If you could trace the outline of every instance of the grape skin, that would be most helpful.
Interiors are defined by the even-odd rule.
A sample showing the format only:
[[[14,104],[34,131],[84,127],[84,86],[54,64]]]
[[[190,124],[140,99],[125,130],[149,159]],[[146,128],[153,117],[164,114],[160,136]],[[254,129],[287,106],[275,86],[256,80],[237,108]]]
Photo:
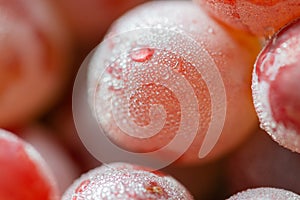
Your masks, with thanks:
[[[300,103],[300,88],[298,82],[300,75],[299,57],[300,55],[300,33],[300,20],[294,22],[282,29],[269,41],[261,52],[257,59],[253,73],[253,78],[252,83],[254,104],[262,127],[265,130],[272,136],[275,141],[287,148],[293,151],[300,152]]]
[[[111,31],[107,35],[108,40],[110,35],[115,35],[136,29],[151,27],[175,28],[192,37],[198,42],[200,47],[204,47],[213,59],[221,74],[227,94],[227,112],[225,125],[219,141],[208,160],[215,158],[230,151],[248,135],[255,126],[256,119],[252,104],[250,86],[251,67],[254,62],[255,57],[260,47],[256,38],[247,35],[222,26],[215,22],[200,9],[190,2],[153,2],[141,6],[131,11],[121,18],[111,27]],[[151,151],[155,145],[158,148],[170,139],[173,135],[168,135],[163,138],[158,136],[156,139],[146,141],[136,140],[127,137],[123,134],[120,134],[120,129],[113,124],[113,120],[109,119],[104,119],[107,133],[116,142],[132,150]],[[208,126],[210,109],[209,95],[203,84],[197,88],[200,100],[199,110],[204,118],[201,121],[203,129],[199,133],[193,145],[181,160],[188,163],[199,162],[197,155],[203,139],[203,134]],[[94,55],[97,59],[104,66],[99,65],[90,67],[89,72],[90,91],[96,91],[92,88],[97,88],[97,73],[101,67],[105,66],[104,61],[114,59],[113,52],[117,50],[119,44],[111,42],[111,47],[106,47],[102,50],[103,54]],[[201,79],[196,76],[187,74],[185,76],[196,80],[191,83],[199,83]],[[102,100],[98,100],[97,104],[103,107]],[[175,61],[170,60],[172,66],[177,66]],[[90,99],[92,102],[95,94],[90,94]],[[138,82],[140,77],[136,76],[134,82]],[[105,107],[103,113],[110,113]],[[170,112],[175,115],[178,110],[174,110]],[[172,122],[171,127],[176,127],[176,123]],[[239,119],[238,126],[236,121],[237,115]],[[187,61],[185,63],[180,71],[187,65]],[[131,70],[126,68],[129,74]],[[104,98],[105,94],[98,98]],[[201,100],[206,98],[207,102]],[[99,114],[102,119],[104,115]],[[165,18],[165,22],[160,20]],[[131,65],[129,62],[126,67]],[[163,102],[167,105],[170,103]],[[98,110],[97,107],[92,109]],[[178,109],[178,106],[173,107]]]
[[[232,27],[249,32],[255,35],[269,37],[285,25],[296,18],[300,17],[300,4],[298,0],[280,0],[272,1],[240,0],[229,0],[225,1],[217,0],[193,0],[198,4],[203,7],[211,14],[216,18],[221,21]]]

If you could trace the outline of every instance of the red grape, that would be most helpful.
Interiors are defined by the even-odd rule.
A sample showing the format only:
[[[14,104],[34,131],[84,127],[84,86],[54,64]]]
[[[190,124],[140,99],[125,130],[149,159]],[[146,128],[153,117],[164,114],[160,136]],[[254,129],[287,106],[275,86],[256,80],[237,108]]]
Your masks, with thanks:
[[[261,127],[269,133],[278,143],[291,150],[300,153],[300,83],[299,85],[300,74],[300,20],[298,20],[285,27],[274,36],[266,45],[258,57],[255,65],[255,69],[253,73],[253,83],[252,83],[254,103],[261,123]]]
[[[0,108],[0,126],[8,128],[23,125],[38,115],[57,100],[61,94],[68,79],[68,75],[70,67],[68,63],[70,48],[68,35],[59,18],[52,7],[45,1],[33,0],[24,1],[20,0],[13,0],[9,1],[1,0],[0,3],[0,63],[0,91],[1,95]]]
[[[59,199],[57,186],[52,174],[49,169],[45,162],[40,155],[32,146],[8,132],[0,129],[0,198],[7,200],[30,200],[34,199],[55,200]]]
[[[140,200],[144,199],[151,200],[178,199],[189,200],[194,199],[185,188],[177,181],[171,177],[160,172],[153,172],[146,168],[129,164],[121,163],[113,163],[115,164],[106,165],[96,168],[83,175],[73,183],[63,196],[62,200],[83,200],[88,199],[93,200],[106,199],[135,200]]]
[[[249,189],[245,191],[239,193],[229,198],[228,200],[296,200],[300,199],[300,196],[294,193],[282,189],[270,188],[258,188],[254,189]]]
[[[182,150],[182,145],[187,145],[193,134],[197,133],[196,139],[180,161],[189,163],[199,162],[198,153],[203,141],[213,140],[211,135],[204,139],[206,133],[210,131],[214,134],[222,133],[217,144],[207,159],[217,158],[233,149],[248,135],[256,124],[256,118],[251,99],[251,68],[260,47],[257,39],[246,34],[229,29],[217,23],[191,2],[180,1],[176,2],[153,2],[145,4],[133,10],[122,17],[113,25],[105,40],[94,52],[90,62],[89,71],[89,100],[101,126],[115,143],[127,149],[137,152],[148,152],[155,151],[167,145],[177,135],[186,135],[174,149],[169,149],[159,156],[168,156]],[[223,122],[223,115],[225,119],[224,129],[218,129]]]
[[[233,27],[261,36],[268,36],[274,33],[286,24],[300,16],[300,4],[298,0],[193,0],[203,7],[215,17],[219,20],[224,22]]]
[[[79,169],[70,157],[68,153],[64,147],[58,142],[56,137],[54,137],[53,131],[47,129],[41,126],[36,125],[31,127],[26,128],[20,132],[20,136],[25,140],[31,144],[41,155],[45,159],[53,174],[57,181],[58,189],[62,194],[67,188],[77,177],[80,173]]]

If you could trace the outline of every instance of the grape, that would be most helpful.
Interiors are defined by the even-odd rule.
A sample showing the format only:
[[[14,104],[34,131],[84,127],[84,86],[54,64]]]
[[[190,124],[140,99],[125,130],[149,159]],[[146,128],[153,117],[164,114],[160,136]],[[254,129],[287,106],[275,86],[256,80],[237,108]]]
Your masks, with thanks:
[[[1,95],[0,108],[0,126],[9,128],[23,125],[34,118],[56,101],[61,94],[68,79],[70,67],[68,63],[70,49],[68,35],[52,8],[44,1],[33,0],[25,1],[16,0],[8,1],[0,0],[0,91]]]
[[[217,134],[222,131],[219,141],[209,156],[205,160],[215,159],[230,151],[248,135],[256,124],[256,118],[251,99],[251,67],[260,48],[257,38],[227,28],[217,23],[191,2],[180,1],[176,2],[151,2],[134,9],[119,19],[111,28],[104,41],[91,55],[89,62],[89,101],[92,109],[102,128],[113,142],[125,149],[136,152],[149,152],[156,151],[170,144],[175,135],[184,136],[180,142],[158,155],[166,158],[177,153],[182,150],[182,146],[194,142],[191,146],[179,162],[191,163],[200,162],[198,156],[199,150],[207,132],[213,130],[213,134]],[[225,119],[224,129],[218,129]],[[195,141],[190,140],[193,134],[197,135]],[[213,140],[210,133],[207,140]]]
[[[118,199],[122,200],[137,199],[157,200],[170,199],[192,200],[193,198],[185,188],[177,181],[171,177],[160,172],[152,172],[148,169],[143,167],[124,163],[114,163],[109,165],[104,165],[94,169],[83,175],[73,183],[63,196],[62,200],[83,200],[88,199],[92,200],[107,199]]]
[[[239,191],[254,187],[274,187],[289,190],[300,194],[300,182],[299,184],[300,176],[299,172],[300,164],[300,155],[280,146],[275,142],[264,131],[260,130],[249,138],[245,144],[230,156],[225,166],[226,176],[228,189],[230,193],[235,193]]]
[[[270,188],[258,188],[254,189],[249,189],[245,191],[239,193],[229,198],[228,200],[296,200],[300,199],[300,196],[294,193],[282,189]]]
[[[293,151],[300,153],[300,85],[298,81],[300,78],[300,66],[299,62],[300,50],[300,20],[298,20],[285,27],[274,36],[266,45],[258,57],[256,62],[252,80],[253,96],[256,110],[261,123],[261,127],[269,133],[276,142]]]
[[[1,199],[10,200],[22,199],[23,200],[42,199],[49,200],[57,200],[59,199],[57,186],[52,174],[45,162],[38,152],[30,145],[22,140],[18,138],[11,133],[1,129],[0,133],[0,197]]]
[[[193,0],[206,9],[210,13],[219,20],[224,22],[233,27],[261,36],[267,36],[271,35],[277,31],[286,24],[300,16],[300,5],[298,0],[260,0],[262,1],[254,0]]]
[[[49,130],[42,126],[38,125],[33,125],[35,126],[28,127],[20,131],[20,135],[24,140],[32,145],[41,155],[45,159],[53,174],[57,181],[58,188],[60,193],[63,193],[67,188],[77,177],[80,173],[78,168],[76,164],[74,163],[65,149],[57,140],[57,139],[54,135],[53,131],[49,129]]]

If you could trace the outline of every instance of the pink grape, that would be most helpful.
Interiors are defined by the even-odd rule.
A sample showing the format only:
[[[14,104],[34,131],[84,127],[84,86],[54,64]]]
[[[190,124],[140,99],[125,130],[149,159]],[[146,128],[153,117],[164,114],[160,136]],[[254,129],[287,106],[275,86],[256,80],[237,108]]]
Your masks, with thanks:
[[[292,192],[286,190],[274,188],[258,188],[254,189],[249,189],[245,191],[239,193],[229,198],[228,200],[299,200],[300,198],[300,196]]]
[[[57,185],[61,195],[67,188],[77,177],[80,173],[79,168],[76,164],[72,159],[64,147],[58,142],[58,138],[55,136],[54,131],[40,125],[34,125],[29,127],[28,127],[21,130],[19,135],[27,142],[31,144],[41,155],[46,161],[49,167],[53,173],[53,175],[57,181]]]
[[[300,20],[297,20],[279,31],[266,45],[258,57],[256,62],[252,81],[253,95],[255,107],[263,129],[271,135],[273,139],[283,146],[293,151],[300,153],[300,83],[299,85],[300,73]]]
[[[206,13],[191,2],[186,1],[168,2],[156,2],[147,3],[134,9],[123,16],[112,26],[105,40],[93,54],[91,63],[89,67],[89,98],[92,110],[94,110],[99,123],[111,140],[123,148],[136,152],[150,152],[162,148],[170,142],[180,130],[189,138],[194,126],[199,123],[196,128],[197,137],[179,162],[188,163],[201,162],[198,156],[199,149],[209,128],[212,116],[213,99],[210,92],[213,87],[222,90],[222,86],[212,84],[212,88],[208,88],[208,84],[217,82],[217,76],[221,77],[227,97],[217,106],[227,109],[225,123],[219,141],[210,154],[202,162],[215,159],[235,148],[251,131],[255,127],[257,122],[251,99],[251,67],[260,48],[257,38],[222,26],[209,17]],[[134,131],[145,128],[147,130],[137,132],[138,137],[132,137],[116,124],[116,120],[123,125],[129,126],[124,120],[128,119],[128,115],[135,125],[130,131]],[[161,120],[163,111],[154,111],[149,115],[154,105],[161,105],[166,113],[166,122],[157,135],[144,139],[151,132],[155,132],[163,121]],[[160,39],[142,44],[141,40],[135,40],[135,36],[144,35],[147,40],[148,30]],[[177,94],[165,85],[154,82],[164,82],[182,93]],[[119,98],[111,104],[107,104],[115,94]],[[209,68],[201,73],[196,68],[202,66]],[[215,92],[213,98],[222,99],[221,93]],[[166,155],[177,153],[178,149],[166,151]],[[114,39],[115,35],[126,35],[125,39]],[[125,95],[129,95],[128,105],[123,105],[121,101],[127,101]],[[195,97],[198,103],[193,103],[189,95]],[[196,107],[189,112],[184,107]],[[192,40],[196,46],[195,48],[188,44]],[[150,46],[166,45],[155,49]],[[192,64],[198,60],[202,63],[198,65]],[[121,48],[129,48],[127,53]],[[222,115],[222,111],[218,111],[216,115]],[[136,89],[132,89],[136,85],[141,85]],[[112,109],[110,105],[119,105]],[[212,80],[206,82],[205,77]],[[179,97],[188,99],[181,101]],[[186,126],[179,125],[186,122]],[[192,92],[187,92],[189,87]],[[129,109],[129,115],[125,109]],[[195,53],[199,50],[199,55]],[[195,117],[198,113],[200,117]]]
[[[192,200],[193,198],[185,188],[177,181],[173,178],[160,172],[154,171],[154,172],[144,167],[123,163],[113,163],[113,164],[101,166],[90,171],[83,175],[73,183],[63,196],[62,200],[86,200],[84,199],[97,200],[101,199],[140,200],[144,199],[151,200],[177,199],[188,200]]]
[[[54,200],[59,200],[59,195],[57,185],[52,173],[44,160],[36,150],[29,144],[25,142],[11,133],[1,129],[0,134],[0,198],[7,200],[31,200],[35,199]]]
[[[8,128],[24,125],[37,116],[56,102],[64,89],[69,76],[68,74],[70,69],[69,63],[70,44],[69,37],[67,32],[53,8],[46,1],[32,0],[27,1],[13,0],[9,1],[1,0],[0,3],[0,90],[1,97],[0,106],[0,126]]]
[[[193,0],[206,9],[212,15],[219,20],[231,26],[251,33],[256,35],[263,36],[267,36],[271,35],[277,31],[282,27],[300,16],[300,5],[298,0]]]

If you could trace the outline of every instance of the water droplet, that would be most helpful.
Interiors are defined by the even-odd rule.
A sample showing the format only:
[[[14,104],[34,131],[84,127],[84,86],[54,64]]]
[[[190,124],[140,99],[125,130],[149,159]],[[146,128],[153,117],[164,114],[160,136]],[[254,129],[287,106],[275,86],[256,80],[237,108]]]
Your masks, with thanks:
[[[133,61],[138,62],[144,62],[150,59],[154,53],[154,50],[149,48],[143,48],[141,49],[140,49],[131,53],[130,56]]]
[[[284,42],[284,44],[283,42],[281,46],[284,48],[287,48],[288,46],[287,42]]]
[[[208,28],[208,33],[213,34],[214,32],[215,31],[211,28]]]
[[[84,191],[90,183],[90,180],[84,180],[84,181],[80,183],[80,185],[76,188],[75,193],[80,193]]]
[[[172,66],[172,69],[176,72],[181,74],[185,74],[186,73],[186,69],[182,61],[183,60],[178,60],[174,66]]]
[[[274,34],[275,32],[275,28],[273,27],[266,27],[265,30],[265,35],[266,39],[270,39]]]
[[[167,73],[163,74],[162,73],[162,78],[166,80],[169,78],[169,74]]]

